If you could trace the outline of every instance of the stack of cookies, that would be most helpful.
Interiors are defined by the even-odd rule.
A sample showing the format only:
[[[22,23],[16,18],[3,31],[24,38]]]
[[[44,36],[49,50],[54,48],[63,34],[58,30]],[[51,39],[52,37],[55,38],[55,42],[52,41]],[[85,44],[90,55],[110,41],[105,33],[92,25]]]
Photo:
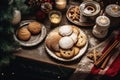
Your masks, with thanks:
[[[55,55],[61,58],[68,59],[70,59],[77,55],[80,51],[81,48],[86,44],[87,40],[87,39],[86,35],[81,33],[81,31],[78,27],[71,25],[64,25],[60,27],[58,28],[60,29],[57,29],[51,32],[46,39],[45,44],[46,42],[46,45],[49,49],[55,53]]]
[[[40,33],[42,28],[42,26],[39,22],[33,21],[34,22],[30,22],[27,26],[21,27],[22,28],[18,29],[17,34],[18,39],[24,41],[28,41],[31,37],[32,35],[36,35]]]

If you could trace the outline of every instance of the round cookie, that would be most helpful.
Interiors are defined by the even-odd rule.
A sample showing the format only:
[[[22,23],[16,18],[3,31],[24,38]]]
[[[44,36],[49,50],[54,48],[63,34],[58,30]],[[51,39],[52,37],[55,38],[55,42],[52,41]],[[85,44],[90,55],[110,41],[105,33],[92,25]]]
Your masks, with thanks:
[[[47,37],[45,42],[47,46],[50,50],[56,51],[60,51],[59,45],[59,41],[61,38],[61,37],[58,32],[53,31],[55,32],[51,32],[48,37]]]
[[[82,47],[86,44],[87,38],[84,34],[80,34],[78,37],[78,40],[76,44],[77,47]]]
[[[55,54],[56,56],[61,58],[62,57],[60,52],[55,52]]]
[[[77,55],[79,53],[80,49],[81,48],[75,47],[74,48],[73,46],[74,52],[75,50],[74,55]]]
[[[41,30],[42,27],[41,24],[35,21],[30,23],[29,22],[28,29],[32,34],[38,34]]]
[[[27,28],[23,27],[24,28],[20,28],[18,31],[17,36],[20,40],[26,41],[30,39],[31,35],[31,34],[28,30]]]
[[[59,29],[59,31],[60,35],[65,36],[69,36],[72,32],[72,26],[68,25],[63,25],[65,26],[61,26]]]
[[[71,29],[73,29],[73,33],[76,33],[78,36],[80,32],[79,28],[75,27],[77,26],[72,26],[74,27]]]
[[[73,57],[74,55],[74,51],[75,53],[74,49],[70,49],[66,50],[60,49],[61,56],[64,58],[69,59]]]
[[[59,44],[62,49],[69,49],[73,47],[74,43],[74,40],[73,42],[72,38],[65,36],[67,37],[63,37],[59,40]]]

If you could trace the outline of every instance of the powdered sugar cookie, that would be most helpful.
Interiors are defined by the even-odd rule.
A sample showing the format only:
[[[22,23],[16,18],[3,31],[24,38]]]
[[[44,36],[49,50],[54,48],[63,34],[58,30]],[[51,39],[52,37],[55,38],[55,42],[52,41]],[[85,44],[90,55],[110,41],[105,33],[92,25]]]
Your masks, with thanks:
[[[65,36],[67,37],[63,37],[59,40],[59,44],[62,49],[69,49],[73,47],[74,43],[74,40],[73,42],[72,38]]]
[[[73,38],[71,39],[75,42],[73,43],[76,43],[78,39],[78,35],[75,33],[73,33],[68,37]]]
[[[65,36],[70,36],[68,35],[72,34],[72,26],[68,25],[63,25],[65,26],[61,26],[59,29],[59,31],[60,35]]]

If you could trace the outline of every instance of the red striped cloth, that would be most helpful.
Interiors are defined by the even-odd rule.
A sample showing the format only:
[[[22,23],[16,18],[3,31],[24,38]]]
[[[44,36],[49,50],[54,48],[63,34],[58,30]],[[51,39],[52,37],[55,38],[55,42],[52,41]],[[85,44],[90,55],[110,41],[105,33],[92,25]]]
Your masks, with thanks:
[[[120,53],[118,56],[109,67],[109,68],[105,73],[105,75],[112,76],[112,77],[116,75],[117,75],[117,74],[120,70]]]
[[[94,74],[98,74],[105,75],[113,77],[120,71],[120,64],[119,66],[120,62],[120,53],[116,54],[116,56],[113,61],[113,59],[112,58],[112,63],[109,65],[103,70],[101,70],[100,68],[96,68],[95,65],[91,70],[90,75],[91,73]]]
[[[108,64],[107,63],[107,67],[103,70],[94,66],[91,68],[91,72],[90,73],[94,74],[98,74],[110,76],[112,77],[116,75],[120,70],[120,49],[118,46],[118,51],[114,51],[113,54],[113,55],[110,60]],[[117,37],[116,36],[113,40],[112,38],[112,41],[109,42],[102,52],[103,54],[105,52],[107,48],[112,44],[110,43],[114,43],[112,42],[116,39],[120,40],[120,32],[119,30]]]

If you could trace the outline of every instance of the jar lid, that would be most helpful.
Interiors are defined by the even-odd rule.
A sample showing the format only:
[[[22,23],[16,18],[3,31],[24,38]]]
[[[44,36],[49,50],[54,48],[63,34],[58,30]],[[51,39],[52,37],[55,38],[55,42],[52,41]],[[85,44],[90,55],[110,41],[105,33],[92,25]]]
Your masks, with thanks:
[[[81,13],[86,16],[92,16],[97,15],[100,11],[100,4],[98,2],[92,1],[85,1],[81,3],[79,7],[80,9],[80,13]]]
[[[120,17],[120,6],[116,4],[111,4],[107,6],[105,10],[105,12],[109,15],[113,17]]]
[[[106,16],[98,16],[96,19],[96,23],[104,28],[109,26],[110,24],[110,19]]]

